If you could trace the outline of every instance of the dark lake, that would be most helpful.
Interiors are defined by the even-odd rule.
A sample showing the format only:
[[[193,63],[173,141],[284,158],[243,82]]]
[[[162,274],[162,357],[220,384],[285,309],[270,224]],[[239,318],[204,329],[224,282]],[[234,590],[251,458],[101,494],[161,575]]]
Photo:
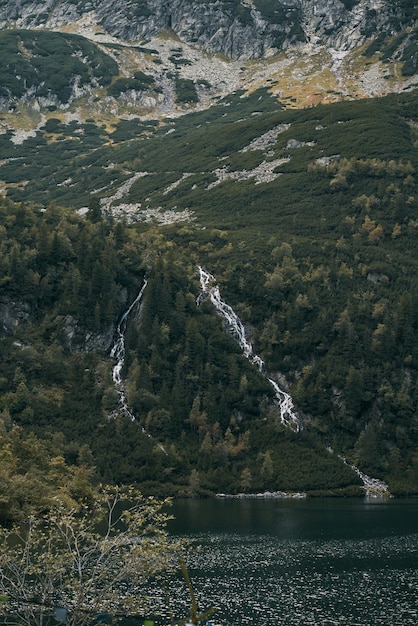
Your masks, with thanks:
[[[192,544],[201,548],[189,558],[189,569],[202,609],[212,605],[218,608],[212,623],[227,626],[265,626],[280,625],[293,626],[324,625],[365,626],[405,626],[418,624],[418,499],[329,499],[280,500],[236,499],[175,501],[172,510],[175,520],[169,524],[172,535],[188,537]],[[180,607],[183,601],[181,592],[177,600]]]

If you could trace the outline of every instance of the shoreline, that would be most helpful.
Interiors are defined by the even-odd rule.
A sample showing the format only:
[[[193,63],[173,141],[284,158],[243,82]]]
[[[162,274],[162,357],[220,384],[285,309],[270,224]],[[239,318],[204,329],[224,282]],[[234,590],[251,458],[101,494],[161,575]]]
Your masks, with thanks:
[[[302,499],[307,498],[307,494],[304,492],[289,492],[277,491],[273,492],[268,491],[260,493],[249,493],[227,494],[219,493],[215,494],[215,498],[220,499]]]

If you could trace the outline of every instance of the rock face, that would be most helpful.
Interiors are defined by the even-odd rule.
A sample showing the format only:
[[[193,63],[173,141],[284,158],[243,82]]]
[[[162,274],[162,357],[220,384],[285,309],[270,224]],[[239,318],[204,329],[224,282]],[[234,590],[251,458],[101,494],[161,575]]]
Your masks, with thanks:
[[[86,110],[117,118],[130,115],[162,117],[183,114],[191,108],[208,107],[218,98],[237,90],[265,86],[284,100],[295,102],[300,106],[311,106],[319,101],[330,102],[342,97],[371,97],[412,88],[417,84],[418,64],[418,11],[409,0],[169,0],[10,0],[0,0],[0,53],[5,60],[0,70],[0,111],[12,114],[22,104],[47,115],[51,111],[76,109],[86,119]],[[11,114],[8,123],[14,128]],[[139,73],[145,80],[135,78]]]
[[[18,326],[22,324],[28,323],[31,319],[30,307],[25,303],[19,301],[15,301],[3,295],[0,299],[0,334],[13,335]]]
[[[416,17],[401,10],[405,3],[394,0],[208,0],[129,0],[4,0],[0,6],[0,28],[39,28],[60,29],[89,13],[106,33],[127,41],[141,40],[171,30],[182,40],[210,53],[222,53],[233,59],[260,58],[272,51],[276,51],[303,42],[318,43],[340,50],[348,50],[361,44],[370,34],[391,33],[404,21]]]
[[[99,333],[86,332],[78,323],[75,319],[68,315],[64,318],[63,331],[65,339],[65,345],[70,352],[89,352],[94,350],[101,353],[107,353],[112,343],[115,328],[110,324],[105,332]],[[0,334],[3,335],[13,336],[21,325],[29,324],[35,320],[29,304],[16,300],[12,299],[7,296],[0,296]]]
[[[81,352],[86,353],[96,351],[103,354],[107,353],[111,346],[115,329],[111,324],[105,332],[99,333],[86,332],[71,315],[69,315],[64,318],[63,331],[65,339],[65,344],[68,350],[72,353]]]

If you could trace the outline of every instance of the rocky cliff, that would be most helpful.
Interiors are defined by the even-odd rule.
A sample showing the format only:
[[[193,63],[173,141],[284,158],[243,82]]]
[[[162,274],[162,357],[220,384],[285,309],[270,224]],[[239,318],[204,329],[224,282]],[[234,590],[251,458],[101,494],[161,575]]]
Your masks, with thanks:
[[[14,142],[24,141],[28,129],[35,129],[58,110],[73,108],[77,119],[100,119],[107,125],[111,120],[129,117],[163,118],[210,106],[219,98],[239,89],[247,92],[264,85],[288,106],[308,106],[341,99],[377,96],[413,88],[418,84],[418,9],[408,0],[173,0],[3,0],[0,5],[0,110],[6,114],[0,128],[19,130]]]
[[[233,59],[245,59],[258,58],[274,51],[285,49],[302,42],[318,43],[338,49],[347,50],[359,45],[372,35],[392,34],[403,26],[411,27],[417,17],[415,10],[402,0],[274,0],[173,0],[168,3],[164,0],[90,0],[5,0],[0,7],[0,28],[39,28],[60,29],[78,21],[88,15],[108,34],[130,42],[149,38],[170,30],[182,40],[210,53],[222,53]]]

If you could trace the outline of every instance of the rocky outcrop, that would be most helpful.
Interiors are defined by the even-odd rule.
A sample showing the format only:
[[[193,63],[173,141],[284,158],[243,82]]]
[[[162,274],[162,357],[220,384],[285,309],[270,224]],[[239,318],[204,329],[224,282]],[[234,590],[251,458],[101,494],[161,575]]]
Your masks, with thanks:
[[[63,320],[63,335],[66,348],[71,352],[87,352],[96,351],[102,353],[107,353],[112,343],[115,329],[111,323],[106,330],[100,333],[94,333],[85,330],[72,316],[68,315]],[[19,328],[34,321],[34,317],[29,304],[6,296],[0,296],[0,334],[13,336]]]
[[[418,70],[418,35],[415,21],[418,9],[408,9],[402,0],[170,0],[3,0],[0,5],[0,46],[4,46],[5,61],[0,78],[0,110],[10,113],[22,104],[41,112],[87,106],[93,110],[119,117],[135,115],[160,117],[182,115],[190,110],[209,106],[218,98],[237,90],[266,86],[279,96],[307,107],[321,100],[329,102],[344,97],[368,97],[408,89],[416,85]],[[178,78],[191,84],[196,98],[189,102],[178,97],[182,88]],[[136,69],[151,80],[138,89],[132,83]],[[21,29],[12,34],[3,29]],[[358,47],[366,42],[360,56]]]
[[[8,335],[13,335],[18,327],[23,324],[28,323],[31,319],[30,308],[28,304],[20,301],[14,300],[6,296],[0,296],[0,333]]]
[[[273,50],[284,49],[301,42],[319,43],[340,50],[348,50],[362,43],[368,36],[382,32],[391,32],[401,24],[404,16],[396,1],[384,0],[272,0],[271,4],[254,0],[209,0],[205,2],[197,0],[141,0],[89,0],[4,0],[0,7],[0,27],[37,28],[43,26],[53,29],[59,29],[89,13],[105,32],[127,41],[136,41],[155,36],[170,29],[182,40],[210,53],[222,53],[231,58],[240,59],[260,58]]]
[[[294,10],[285,11],[283,24],[270,24],[256,9],[248,7],[239,3],[203,2],[183,0],[174,0],[168,4],[165,0],[150,0],[140,3],[128,1],[116,2],[110,0],[74,3],[69,0],[62,1],[52,0],[19,1],[7,0],[0,8],[0,27],[37,28],[41,25],[53,29],[59,29],[71,22],[77,22],[85,12],[93,12],[95,20],[105,31],[115,37],[128,41],[142,40],[170,30],[183,40],[211,53],[223,53],[231,58],[253,58],[263,56],[274,44],[278,32],[283,34],[282,39],[285,46],[299,38],[292,34],[295,30]]]
[[[99,333],[87,332],[72,316],[68,315],[64,318],[63,331],[66,347],[71,353],[81,352],[86,353],[94,351],[104,354],[108,352],[112,344],[115,329],[113,325],[109,325],[106,331]]]

